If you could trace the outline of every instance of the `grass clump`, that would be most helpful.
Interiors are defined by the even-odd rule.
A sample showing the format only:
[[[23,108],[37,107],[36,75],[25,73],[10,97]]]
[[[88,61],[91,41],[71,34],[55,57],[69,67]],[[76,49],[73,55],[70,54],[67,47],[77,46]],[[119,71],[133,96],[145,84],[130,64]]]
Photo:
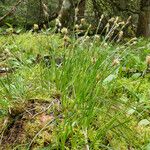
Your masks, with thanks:
[[[150,86],[150,79],[145,58],[150,53],[149,45],[149,41],[142,40],[138,40],[136,44],[131,42],[122,45],[104,42],[99,39],[94,40],[85,36],[84,39],[80,38],[68,37],[65,39],[59,34],[35,34],[27,33],[16,36],[14,35],[7,37],[1,37],[0,47],[1,55],[7,50],[9,56],[0,62],[4,64],[9,68],[13,68],[12,72],[0,77],[0,96],[1,128],[2,126],[0,145],[5,149],[39,149],[43,148],[52,149],[114,149],[146,149],[150,143],[149,138],[149,101],[150,91],[148,87]],[[19,131],[18,137],[15,133]],[[14,134],[15,139],[11,138]]]

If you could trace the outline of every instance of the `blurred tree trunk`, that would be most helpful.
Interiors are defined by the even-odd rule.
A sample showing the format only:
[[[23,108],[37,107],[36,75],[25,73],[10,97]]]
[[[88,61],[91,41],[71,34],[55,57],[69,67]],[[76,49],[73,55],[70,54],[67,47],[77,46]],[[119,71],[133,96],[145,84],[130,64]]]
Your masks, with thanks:
[[[39,0],[38,7],[39,12],[38,19],[38,25],[40,25],[44,17],[43,10],[43,4],[42,6],[43,2],[42,0]]]
[[[100,18],[103,13],[101,9],[100,2],[99,4],[96,0],[92,0],[93,8],[95,16],[95,18],[98,24]]]
[[[138,21],[137,36],[139,36],[150,37],[150,0],[141,0],[140,7],[139,21]]]
[[[74,0],[63,0],[62,6],[59,14],[59,17],[62,27],[67,27],[73,24],[74,18],[75,9],[74,4]]]
[[[85,9],[86,5],[86,0],[80,0],[79,4],[78,5],[79,13],[78,11],[78,16],[77,16],[79,20],[82,18],[84,18]]]

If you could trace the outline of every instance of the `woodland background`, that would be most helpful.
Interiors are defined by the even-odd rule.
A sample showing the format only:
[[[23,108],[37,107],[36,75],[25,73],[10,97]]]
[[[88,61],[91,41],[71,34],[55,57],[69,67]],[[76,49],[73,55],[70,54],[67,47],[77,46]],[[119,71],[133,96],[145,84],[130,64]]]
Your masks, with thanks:
[[[149,37],[150,35],[150,0],[35,0],[18,0],[20,1],[14,0],[1,0],[0,3],[0,26],[7,25],[4,23],[8,23],[14,26],[23,27],[30,30],[33,24],[37,24],[42,27],[44,23],[47,26],[54,26],[53,20],[59,17],[60,20],[63,26],[67,26],[67,27],[72,25],[75,19],[79,22],[80,18],[86,18],[93,26],[98,24],[100,18],[103,13],[106,16],[103,22],[103,26],[105,26],[107,22],[111,17],[118,16],[123,20],[126,20],[129,16],[133,16],[130,23],[129,35],[133,35]],[[76,18],[75,18],[76,8],[78,12]]]

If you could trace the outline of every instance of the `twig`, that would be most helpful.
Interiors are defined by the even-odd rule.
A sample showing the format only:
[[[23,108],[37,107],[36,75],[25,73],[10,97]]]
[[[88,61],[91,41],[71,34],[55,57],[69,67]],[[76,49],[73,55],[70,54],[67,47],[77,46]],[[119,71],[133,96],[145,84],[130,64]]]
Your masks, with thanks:
[[[84,132],[82,133],[84,133],[85,141],[85,150],[90,150],[88,143],[88,142],[87,129],[87,127]]]
[[[13,14],[14,14],[15,10],[16,12],[16,7],[18,7],[23,0],[19,0],[6,14],[4,16],[0,17],[0,22],[1,22],[7,17]]]

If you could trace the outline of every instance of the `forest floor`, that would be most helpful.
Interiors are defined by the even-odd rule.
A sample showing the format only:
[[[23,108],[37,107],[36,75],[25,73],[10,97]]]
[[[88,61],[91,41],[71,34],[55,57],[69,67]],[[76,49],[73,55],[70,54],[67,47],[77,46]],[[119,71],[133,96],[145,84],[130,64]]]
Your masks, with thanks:
[[[57,34],[48,34],[44,33],[38,34],[31,32],[18,35],[0,36],[0,149],[5,150],[24,150],[28,149],[41,150],[59,149],[74,150],[90,149],[99,150],[149,150],[150,148],[150,64],[150,40],[136,39],[128,40],[128,42],[120,44],[108,42],[92,37],[90,38],[84,37],[77,39],[67,37]]]

